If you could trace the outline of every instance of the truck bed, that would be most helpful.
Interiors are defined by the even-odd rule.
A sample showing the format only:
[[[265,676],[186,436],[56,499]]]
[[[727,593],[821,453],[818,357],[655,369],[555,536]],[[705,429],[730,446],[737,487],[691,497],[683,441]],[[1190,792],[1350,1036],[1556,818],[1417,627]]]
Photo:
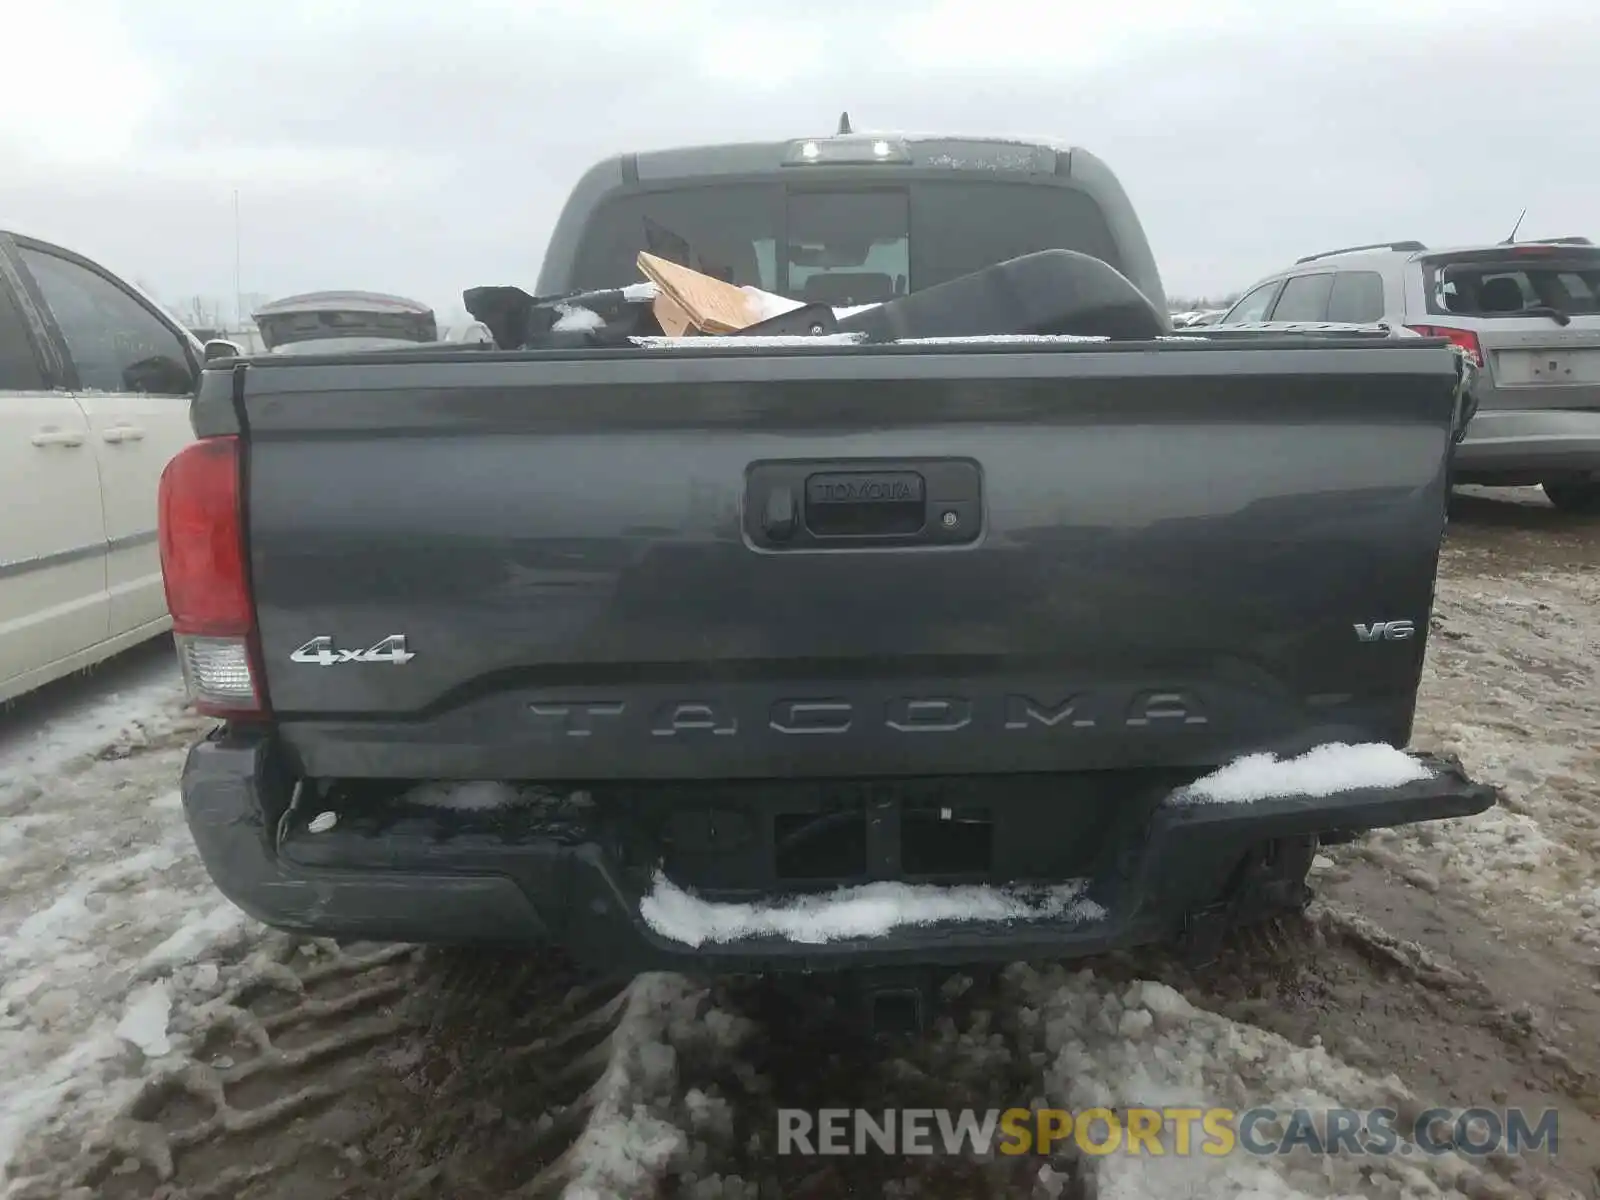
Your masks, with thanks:
[[[1444,521],[1457,374],[1451,350],[1413,340],[1265,337],[1253,341],[780,347],[712,345],[625,351],[374,356],[253,362],[209,375],[195,414],[199,433],[243,432],[249,555],[267,696],[283,751],[306,777],[350,779],[747,780],[1211,768],[1249,750],[1297,751],[1324,741],[1408,741]],[[406,661],[360,661],[344,655],[403,636]]]

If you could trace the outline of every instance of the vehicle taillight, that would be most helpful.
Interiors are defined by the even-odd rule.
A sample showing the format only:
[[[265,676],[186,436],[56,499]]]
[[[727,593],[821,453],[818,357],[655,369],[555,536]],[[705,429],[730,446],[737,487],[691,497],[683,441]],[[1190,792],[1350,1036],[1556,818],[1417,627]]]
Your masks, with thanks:
[[[1440,337],[1446,339],[1466,352],[1478,367],[1483,367],[1483,357],[1481,345],[1477,334],[1473,331],[1449,327],[1428,325],[1409,325],[1408,327],[1423,337]]]
[[[166,598],[190,700],[199,712],[222,717],[260,716],[266,711],[257,668],[255,614],[248,587],[242,521],[238,439],[230,436],[202,439],[187,446],[168,463],[160,478],[158,493],[158,537]]]

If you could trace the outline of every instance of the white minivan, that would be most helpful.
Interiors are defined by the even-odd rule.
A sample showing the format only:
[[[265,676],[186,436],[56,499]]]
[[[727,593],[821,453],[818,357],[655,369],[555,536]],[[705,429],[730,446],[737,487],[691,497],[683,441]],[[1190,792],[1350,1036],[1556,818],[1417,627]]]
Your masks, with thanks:
[[[196,338],[154,300],[96,263],[58,246],[0,230],[0,703],[162,633],[169,627],[156,538],[158,480],[168,460],[193,438],[189,410],[205,351]]]

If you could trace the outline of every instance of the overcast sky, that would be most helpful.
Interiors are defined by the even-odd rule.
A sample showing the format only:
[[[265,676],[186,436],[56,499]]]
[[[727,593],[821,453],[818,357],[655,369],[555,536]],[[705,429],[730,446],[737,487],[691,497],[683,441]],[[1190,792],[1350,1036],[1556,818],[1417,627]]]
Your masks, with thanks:
[[[1600,3],[1595,0],[1081,0],[1030,4],[1005,0],[817,0],[805,5],[711,0],[430,0],[277,0],[253,6],[169,0],[38,0],[6,9],[5,104],[0,105],[0,226],[66,244],[147,285],[174,307],[196,294],[231,301],[234,289],[234,189],[240,194],[243,290],[272,295],[345,286],[402,293],[456,312],[462,288],[494,283],[532,284],[550,228],[569,187],[588,164],[613,152],[686,143],[829,133],[843,108],[860,128],[1049,135],[1092,149],[1118,173],[1138,208],[1170,294],[1223,293],[1313,249],[1410,236],[1432,243],[1504,237],[1525,206],[1524,235],[1600,234],[1600,172],[1593,121],[1600,108]]]

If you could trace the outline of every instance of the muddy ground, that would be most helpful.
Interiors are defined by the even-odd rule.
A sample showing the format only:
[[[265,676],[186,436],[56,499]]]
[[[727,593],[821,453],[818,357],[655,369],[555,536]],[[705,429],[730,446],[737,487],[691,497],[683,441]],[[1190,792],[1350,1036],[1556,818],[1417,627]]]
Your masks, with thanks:
[[[1488,814],[1328,848],[1314,869],[1317,899],[1306,916],[1236,937],[1203,969],[1154,950],[1073,965],[1073,971],[1020,968],[952,986],[934,1028],[908,1045],[869,1046],[822,994],[800,995],[750,982],[705,993],[660,976],[626,989],[591,986],[558,960],[302,945],[274,936],[235,937],[214,966],[176,967],[173,980],[196,1000],[172,1010],[178,1046],[112,1122],[57,1121],[31,1137],[19,1156],[20,1197],[305,1200],[357,1197],[662,1196],[1229,1196],[1255,1186],[1257,1195],[1600,1195],[1600,521],[1555,514],[1536,492],[1461,494],[1445,553],[1415,745],[1457,753],[1475,775],[1502,786],[1504,803]],[[1086,1079],[1111,1101],[1130,1102],[1159,1075],[1226,1100],[1270,1101],[1316,1093],[1342,1102],[1557,1107],[1562,1115],[1558,1156],[1469,1162],[1450,1168],[1325,1163],[1252,1178],[1205,1164],[1161,1174],[1083,1162],[774,1158],[773,1107],[1010,1106],[1036,1098],[1081,1104]],[[1105,1010],[1141,1018],[1103,1029]],[[1167,983],[1200,1012],[1140,980]],[[177,753],[161,740],[128,755]]]

